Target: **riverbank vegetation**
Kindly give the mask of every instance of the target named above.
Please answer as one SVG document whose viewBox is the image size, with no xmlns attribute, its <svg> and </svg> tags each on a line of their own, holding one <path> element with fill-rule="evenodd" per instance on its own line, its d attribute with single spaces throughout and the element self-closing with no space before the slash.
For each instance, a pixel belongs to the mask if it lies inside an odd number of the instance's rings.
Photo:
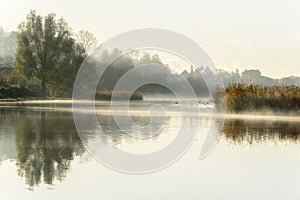
<svg viewBox="0 0 300 200">
<path fill-rule="evenodd" d="M 89 68 L 87 73 L 94 75 L 98 74 L 102 66 L 109 65 L 104 71 L 99 81 L 93 85 L 98 84 L 96 98 L 100 100 L 110 100 L 112 92 L 118 81 L 122 77 L 128 72 L 138 66 L 151 63 L 159 64 L 162 67 L 154 67 L 150 66 L 134 71 L 136 80 L 147 84 L 137 89 L 130 98 L 132 100 L 142 100 L 144 94 L 148 96 L 158 95 L 163 96 L 169 96 L 173 93 L 162 85 L 176 85 L 177 90 L 186 95 L 187 88 L 182 83 L 186 80 L 189 82 L 198 96 L 208 96 L 209 93 L 201 74 L 206 73 L 211 73 L 208 69 L 203 67 L 197 70 L 192 67 L 190 71 L 184 71 L 180 74 L 171 71 L 167 63 L 163 63 L 157 53 L 153 53 L 146 51 L 133 51 L 128 54 L 124 54 L 120 49 L 106 50 L 98 55 L 99 61 L 93 57 L 86 59 L 89 53 L 96 47 L 97 41 L 93 35 L 86 31 L 79 31 L 79 33 L 75 34 L 64 19 L 58 18 L 53 13 L 45 16 L 38 15 L 35 11 L 31 11 L 27 16 L 25 21 L 20 23 L 17 33 L 6 33 L 2 35 L 8 35 L 12 34 L 15 37 L 9 37 L 3 36 L 5 41 L 9 38 L 14 38 L 16 45 L 11 45 L 12 49 L 12 53 L 8 54 L 9 59 L 5 59 L 5 63 L 0 61 L 0 98 L 20 98 L 24 99 L 31 98 L 71 98 L 73 87 L 77 72 L 84 61 Z M 127 99 L 129 94 L 125 91 L 116 93 L 118 99 Z M 85 91 L 89 90 L 88 86 L 83 86 Z M 93 77 L 93 80 L 97 81 L 97 77 Z M 154 84 L 151 82 L 158 82 L 161 84 Z M 9 43 L 5 43 L 5 45 L 11 44 L 13 40 Z"/>
<path fill-rule="evenodd" d="M 129 100 L 127 99 L 134 100 L 143 100 L 143 96 L 142 94 L 138 92 L 134 92 L 131 94 L 130 92 L 124 91 L 118 91 L 120 92 L 115 91 L 114 94 L 110 91 L 97 91 L 96 94 L 95 99 L 98 100 L 111 100 L 113 97 L 116 100 Z"/>
<path fill-rule="evenodd" d="M 150 53 L 146 51 L 133 51 L 127 54 L 118 49 L 104 50 L 96 63 L 95 59 L 86 59 L 89 53 L 96 47 L 98 42 L 92 34 L 84 30 L 75 33 L 63 18 L 58 18 L 52 13 L 45 16 L 38 15 L 35 11 L 31 11 L 27 16 L 24 22 L 19 23 L 18 32 L 6 32 L 0 28 L 0 99 L 12 98 L 17 99 L 44 98 L 71 98 L 76 75 L 83 61 L 90 67 L 87 73 L 95 75 L 100 71 L 99 66 L 109 66 L 104 70 L 100 79 L 92 78 L 99 82 L 92 85 L 98 84 L 96 98 L 100 100 L 110 100 L 114 88 L 121 77 L 131 70 L 135 75 L 136 81 L 147 84 L 137 89 L 129 99 L 134 100 L 141 100 L 145 96 L 169 96 L 174 94 L 166 86 L 175 86 L 180 95 L 189 97 L 189 87 L 185 84 L 187 80 L 198 97 L 209 97 L 210 93 L 206 85 L 207 82 L 214 82 L 217 86 L 218 74 L 213 72 L 208 66 L 195 67 L 193 66 L 180 72 L 174 72 L 168 67 L 168 63 L 164 63 L 156 52 Z M 237 70 L 236 72 L 228 73 L 224 71 L 219 71 L 220 76 L 222 77 L 227 88 L 225 94 L 218 90 L 213 93 L 215 104 L 219 107 L 226 107 L 229 112 L 240 112 L 250 110 L 270 109 L 275 110 L 294 110 L 299 108 L 299 88 L 295 86 L 275 86 L 286 83 L 300 84 L 300 78 L 295 77 L 275 80 L 262 76 L 259 70 L 246 70 L 241 73 Z M 133 70 L 137 66 L 150 63 L 159 64 L 161 68 L 151 66 Z M 116 95 L 122 100 L 128 98 L 129 93 L 125 91 Z M 88 86 L 84 86 L 84 90 L 89 91 Z M 254 85 L 259 82 L 262 85 Z"/>
<path fill-rule="evenodd" d="M 0 65 L 0 98 L 38 98 L 61 97 L 71 97 L 72 93 L 73 85 L 77 72 L 81 64 L 91 50 L 97 43 L 96 38 L 90 33 L 84 30 L 74 33 L 63 18 L 58 18 L 52 13 L 45 16 L 38 15 L 35 11 L 31 11 L 27 16 L 25 21 L 20 23 L 17 32 L 6 33 L 2 29 L 1 41 L 10 41 L 4 43 L 6 52 L 1 54 Z"/>
<path fill-rule="evenodd" d="M 300 108 L 300 87 L 296 86 L 267 86 L 247 84 L 231 84 L 226 88 L 225 92 L 217 89 L 213 95 L 213 100 L 218 107 L 222 107 L 226 106 L 226 110 L 229 112 L 236 112 L 261 111 L 284 112 L 297 112 Z"/>
</svg>

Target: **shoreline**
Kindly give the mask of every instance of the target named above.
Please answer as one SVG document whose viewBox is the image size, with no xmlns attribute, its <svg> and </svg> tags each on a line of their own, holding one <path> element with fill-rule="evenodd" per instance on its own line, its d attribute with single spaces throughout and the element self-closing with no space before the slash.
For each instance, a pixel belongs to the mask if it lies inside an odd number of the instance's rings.
<svg viewBox="0 0 300 200">
<path fill-rule="evenodd" d="M 205 116 L 209 117 L 214 115 L 216 118 L 221 117 L 225 117 L 225 119 L 255 120 L 272 121 L 300 121 L 300 116 L 299 112 L 284 112 L 280 113 L 268 112 L 255 112 L 251 112 L 235 113 L 226 113 L 225 115 L 216 113 L 214 114 L 209 112 L 200 114 L 200 116 Z M 6 101 L 0 100 L 0 108 L 31 108 L 36 109 L 35 105 L 43 105 L 51 104 L 55 105 L 59 104 L 64 105 L 72 105 L 73 101 L 72 99 L 59 99 L 51 100 L 26 100 L 20 101 L 14 100 L 16 101 L 10 100 Z M 96 100 L 95 103 L 99 106 L 104 105 L 108 105 L 112 102 L 100 100 Z M 52 110 L 63 111 L 71 112 L 69 110 L 63 107 L 59 108 L 60 107 L 51 107 Z M 44 107 L 42 106 L 38 108 L 44 110 L 48 110 L 51 108 Z M 102 109 L 97 109 L 97 112 L 101 113 Z M 145 100 L 141 102 L 148 102 Z M 105 109 L 107 113 L 108 110 Z M 148 101 L 151 102 L 151 100 Z M 135 102 L 137 101 L 132 101 Z"/>
<path fill-rule="evenodd" d="M 268 114 L 269 115 L 264 115 L 263 113 L 251 114 L 252 113 L 245 114 L 247 113 L 239 114 L 234 114 L 230 113 L 225 115 L 225 119 L 232 119 L 236 120 L 240 119 L 241 120 L 250 120 L 255 121 L 259 120 L 264 121 L 296 121 L 300 122 L 300 117 L 299 113 L 297 116 L 296 114 L 292 115 L 275 115 L 277 114 L 272 115 Z"/>
</svg>

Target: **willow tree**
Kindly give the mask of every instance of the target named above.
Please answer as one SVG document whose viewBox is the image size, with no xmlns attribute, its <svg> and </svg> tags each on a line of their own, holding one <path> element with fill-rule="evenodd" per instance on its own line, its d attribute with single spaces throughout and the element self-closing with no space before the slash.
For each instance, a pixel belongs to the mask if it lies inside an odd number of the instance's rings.
<svg viewBox="0 0 300 200">
<path fill-rule="evenodd" d="M 47 96 L 47 85 L 57 80 L 57 75 L 64 72 L 63 68 L 71 62 L 73 54 L 73 49 L 75 41 L 72 37 L 71 31 L 64 19 L 56 19 L 55 14 L 49 14 L 44 17 L 37 15 L 35 11 L 31 11 L 27 16 L 26 21 L 21 23 L 18 28 L 18 45 L 16 57 L 16 63 L 18 71 L 25 77 L 29 79 L 36 77 L 40 81 L 43 98 Z"/>
</svg>

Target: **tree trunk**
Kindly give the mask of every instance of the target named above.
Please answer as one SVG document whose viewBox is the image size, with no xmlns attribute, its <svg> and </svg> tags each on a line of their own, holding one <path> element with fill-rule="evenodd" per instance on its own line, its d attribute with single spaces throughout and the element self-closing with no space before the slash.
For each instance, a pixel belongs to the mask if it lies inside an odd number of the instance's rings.
<svg viewBox="0 0 300 200">
<path fill-rule="evenodd" d="M 46 82 L 44 77 L 41 82 L 42 92 L 42 97 L 45 98 L 46 98 Z"/>
</svg>

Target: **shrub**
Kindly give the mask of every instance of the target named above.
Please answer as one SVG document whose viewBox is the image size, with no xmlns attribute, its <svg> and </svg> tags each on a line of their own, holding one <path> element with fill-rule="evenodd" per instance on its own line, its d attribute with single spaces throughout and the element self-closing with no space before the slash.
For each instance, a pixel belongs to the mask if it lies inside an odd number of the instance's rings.
<svg viewBox="0 0 300 200">
<path fill-rule="evenodd" d="M 114 98 L 117 100 L 128 100 L 126 99 L 135 100 L 143 100 L 143 95 L 141 93 L 137 92 L 132 93 L 132 96 L 130 92 L 124 91 L 116 91 L 118 92 L 114 92 Z M 105 100 L 110 101 L 112 97 L 112 91 L 97 91 L 95 97 L 96 100 Z"/>
<path fill-rule="evenodd" d="M 29 88 L 21 86 L 13 86 L 9 87 L 0 87 L 0 98 L 6 99 L 7 98 L 12 98 L 16 99 L 18 98 L 35 97 L 39 97 L 40 95 L 40 91 L 32 90 L 29 89 Z"/>
</svg>

